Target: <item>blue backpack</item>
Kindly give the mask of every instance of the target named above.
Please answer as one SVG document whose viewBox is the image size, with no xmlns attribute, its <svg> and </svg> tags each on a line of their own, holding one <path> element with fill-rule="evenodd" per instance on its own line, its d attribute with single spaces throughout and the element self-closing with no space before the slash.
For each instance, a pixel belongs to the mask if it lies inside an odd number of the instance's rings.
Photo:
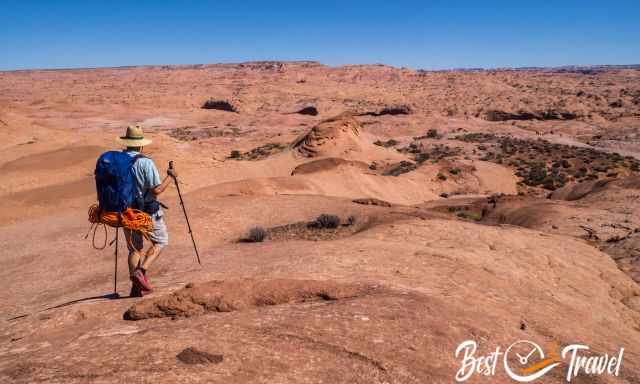
<svg viewBox="0 0 640 384">
<path fill-rule="evenodd" d="M 134 175 L 133 176 L 132 167 L 138 159 L 145 156 L 139 154 L 133 157 L 124 152 L 116 151 L 109 151 L 104 153 L 98 158 L 94 174 L 95 174 L 96 188 L 100 208 L 104 211 L 120 213 L 130 207 L 136 207 L 139 197 L 139 193 Z"/>
</svg>

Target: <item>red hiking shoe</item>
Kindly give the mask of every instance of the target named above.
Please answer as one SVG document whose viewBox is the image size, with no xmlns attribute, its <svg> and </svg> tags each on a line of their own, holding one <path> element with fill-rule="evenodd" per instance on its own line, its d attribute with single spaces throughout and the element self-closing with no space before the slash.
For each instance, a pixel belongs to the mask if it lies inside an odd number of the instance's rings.
<svg viewBox="0 0 640 384">
<path fill-rule="evenodd" d="M 152 292 L 153 288 L 146 277 L 143 273 L 141 269 L 136 269 L 133 274 L 132 279 L 134 282 L 138 283 L 140 287 L 143 291 L 147 291 Z"/>
<path fill-rule="evenodd" d="M 130 297 L 144 297 L 144 296 L 149 294 L 153 291 L 147 290 L 140 286 L 140 285 L 137 281 L 132 279 L 132 285 L 130 293 Z"/>
</svg>

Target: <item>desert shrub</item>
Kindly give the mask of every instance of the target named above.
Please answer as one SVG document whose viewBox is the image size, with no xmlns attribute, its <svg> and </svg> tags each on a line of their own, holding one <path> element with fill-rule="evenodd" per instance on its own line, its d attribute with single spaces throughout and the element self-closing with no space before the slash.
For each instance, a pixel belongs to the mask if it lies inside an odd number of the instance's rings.
<svg viewBox="0 0 640 384">
<path fill-rule="evenodd" d="M 543 164 L 538 163 L 536 164 L 532 164 L 527 175 L 525 181 L 524 179 L 525 184 L 532 186 L 536 186 L 542 184 L 547 177 L 547 173 L 546 169 Z"/>
<path fill-rule="evenodd" d="M 236 108 L 229 102 L 225 100 L 219 100 L 209 99 L 203 104 L 201 108 L 204 109 L 213 109 L 231 112 L 236 112 Z"/>
<path fill-rule="evenodd" d="M 555 184 L 553 178 L 549 177 L 548 177 L 544 179 L 542 185 L 543 183 L 543 188 L 547 189 L 548 190 L 554 190 L 555 188 Z"/>
<path fill-rule="evenodd" d="M 407 173 L 412 171 L 416 169 L 417 165 L 408 161 L 403 161 L 393 166 L 381 174 L 384 176 L 398 176 L 404 173 Z"/>
<path fill-rule="evenodd" d="M 437 175 L 438 179 L 443 181 L 447 180 L 447 178 L 444 174 L 440 173 Z"/>
<path fill-rule="evenodd" d="M 233 159 L 236 159 L 241 157 L 241 152 L 237 150 L 232 150 L 229 157 Z"/>
<path fill-rule="evenodd" d="M 553 180 L 556 188 L 561 187 L 563 187 L 566 183 L 566 175 L 562 173 L 558 173 L 560 174 L 553 174 Z"/>
<path fill-rule="evenodd" d="M 296 113 L 304 115 L 317 116 L 319 112 L 315 106 L 309 106 L 305 107 L 296 112 Z"/>
<path fill-rule="evenodd" d="M 257 242 L 261 242 L 266 238 L 267 232 L 264 228 L 260 227 L 253 227 L 251 228 L 250 228 L 246 236 L 243 240 L 247 242 L 251 242 L 253 243 Z"/>
<path fill-rule="evenodd" d="M 493 159 L 494 159 L 495 155 L 493 152 L 488 152 L 479 160 L 485 161 L 489 161 Z"/>
<path fill-rule="evenodd" d="M 613 108 L 619 108 L 623 107 L 623 101 L 619 99 L 615 101 L 610 103 L 609 106 Z"/>
<path fill-rule="evenodd" d="M 394 139 L 389 139 L 391 140 L 385 141 L 378 140 L 374 142 L 375 145 L 380 146 L 387 148 L 390 147 L 395 146 L 400 143 Z"/>
<path fill-rule="evenodd" d="M 469 212 L 461 211 L 456 213 L 456 216 L 463 219 L 471 219 L 477 221 L 481 220 L 482 218 L 481 213 L 475 212 Z"/>
<path fill-rule="evenodd" d="M 340 224 L 340 220 L 339 216 L 330 214 L 322 214 L 313 222 L 313 226 L 317 228 L 333 229 L 338 227 Z"/>
<path fill-rule="evenodd" d="M 462 171 L 458 168 L 453 168 L 455 169 L 451 169 L 450 172 L 451 174 L 456 175 L 460 173 Z"/>
<path fill-rule="evenodd" d="M 230 157 L 235 159 L 250 160 L 256 161 L 264 159 L 272 155 L 280 152 L 286 148 L 286 145 L 279 143 L 268 143 L 258 147 L 254 148 L 249 151 L 242 154 L 236 151 L 232 151 Z"/>
<path fill-rule="evenodd" d="M 427 153 L 420 153 L 415 156 L 415 158 L 416 162 L 421 163 L 422 163 L 429 159 L 429 154 Z"/>
<path fill-rule="evenodd" d="M 438 133 L 437 129 L 429 129 L 427 132 L 426 137 L 429 138 L 436 138 L 438 137 Z"/>
<path fill-rule="evenodd" d="M 407 115 L 412 113 L 412 112 L 411 108 L 407 105 L 400 105 L 396 106 L 392 106 L 383 108 L 383 109 L 376 113 L 373 113 L 373 115 L 381 116 L 384 115 Z"/>
</svg>

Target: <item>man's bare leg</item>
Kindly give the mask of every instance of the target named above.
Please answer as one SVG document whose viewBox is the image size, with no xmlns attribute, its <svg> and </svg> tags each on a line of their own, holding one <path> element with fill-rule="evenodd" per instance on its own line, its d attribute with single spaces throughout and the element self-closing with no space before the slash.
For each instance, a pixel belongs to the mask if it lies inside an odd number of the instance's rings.
<svg viewBox="0 0 640 384">
<path fill-rule="evenodd" d="M 133 276 L 134 272 L 139 266 L 141 259 L 143 246 L 141 237 L 139 235 L 137 236 L 130 230 L 125 229 L 124 232 L 126 241 L 129 252 L 128 259 L 128 264 L 129 268 L 130 276 Z"/>
<path fill-rule="evenodd" d="M 144 271 L 148 270 L 155 261 L 159 256 L 161 252 L 163 247 L 161 245 L 153 244 L 149 247 L 149 248 L 146 253 L 143 261 L 141 267 Z"/>
<path fill-rule="evenodd" d="M 141 256 L 141 252 L 134 250 L 129 252 L 128 261 L 130 276 L 133 276 L 135 270 L 139 267 Z"/>
<path fill-rule="evenodd" d="M 141 251 L 141 255 L 138 263 L 137 268 L 141 268 L 146 258 L 146 252 L 144 255 Z"/>
</svg>

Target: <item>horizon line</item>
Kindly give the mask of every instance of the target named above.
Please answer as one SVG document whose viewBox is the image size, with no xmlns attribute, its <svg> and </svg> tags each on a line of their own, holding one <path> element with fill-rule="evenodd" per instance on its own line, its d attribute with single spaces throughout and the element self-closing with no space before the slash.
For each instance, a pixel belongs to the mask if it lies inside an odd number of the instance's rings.
<svg viewBox="0 0 640 384">
<path fill-rule="evenodd" d="M 438 69 L 413 68 L 406 66 L 398 66 L 382 63 L 358 63 L 335 65 L 326 64 L 316 60 L 257 60 L 202 63 L 162 64 L 147 64 L 113 65 L 82 67 L 63 67 L 39 68 L 0 69 L 0 73 L 9 72 L 52 71 L 94 70 L 107 69 L 122 69 L 143 68 L 166 67 L 176 68 L 185 67 L 212 66 L 236 66 L 246 64 L 265 64 L 269 63 L 278 64 L 311 64 L 331 68 L 340 68 L 352 66 L 384 66 L 399 69 L 407 69 L 418 72 L 437 72 L 460 71 L 489 71 L 522 70 L 568 70 L 572 69 L 576 70 L 585 69 L 640 69 L 640 63 L 618 64 L 569 64 L 552 66 L 523 66 L 479 67 L 454 67 Z"/>
</svg>

